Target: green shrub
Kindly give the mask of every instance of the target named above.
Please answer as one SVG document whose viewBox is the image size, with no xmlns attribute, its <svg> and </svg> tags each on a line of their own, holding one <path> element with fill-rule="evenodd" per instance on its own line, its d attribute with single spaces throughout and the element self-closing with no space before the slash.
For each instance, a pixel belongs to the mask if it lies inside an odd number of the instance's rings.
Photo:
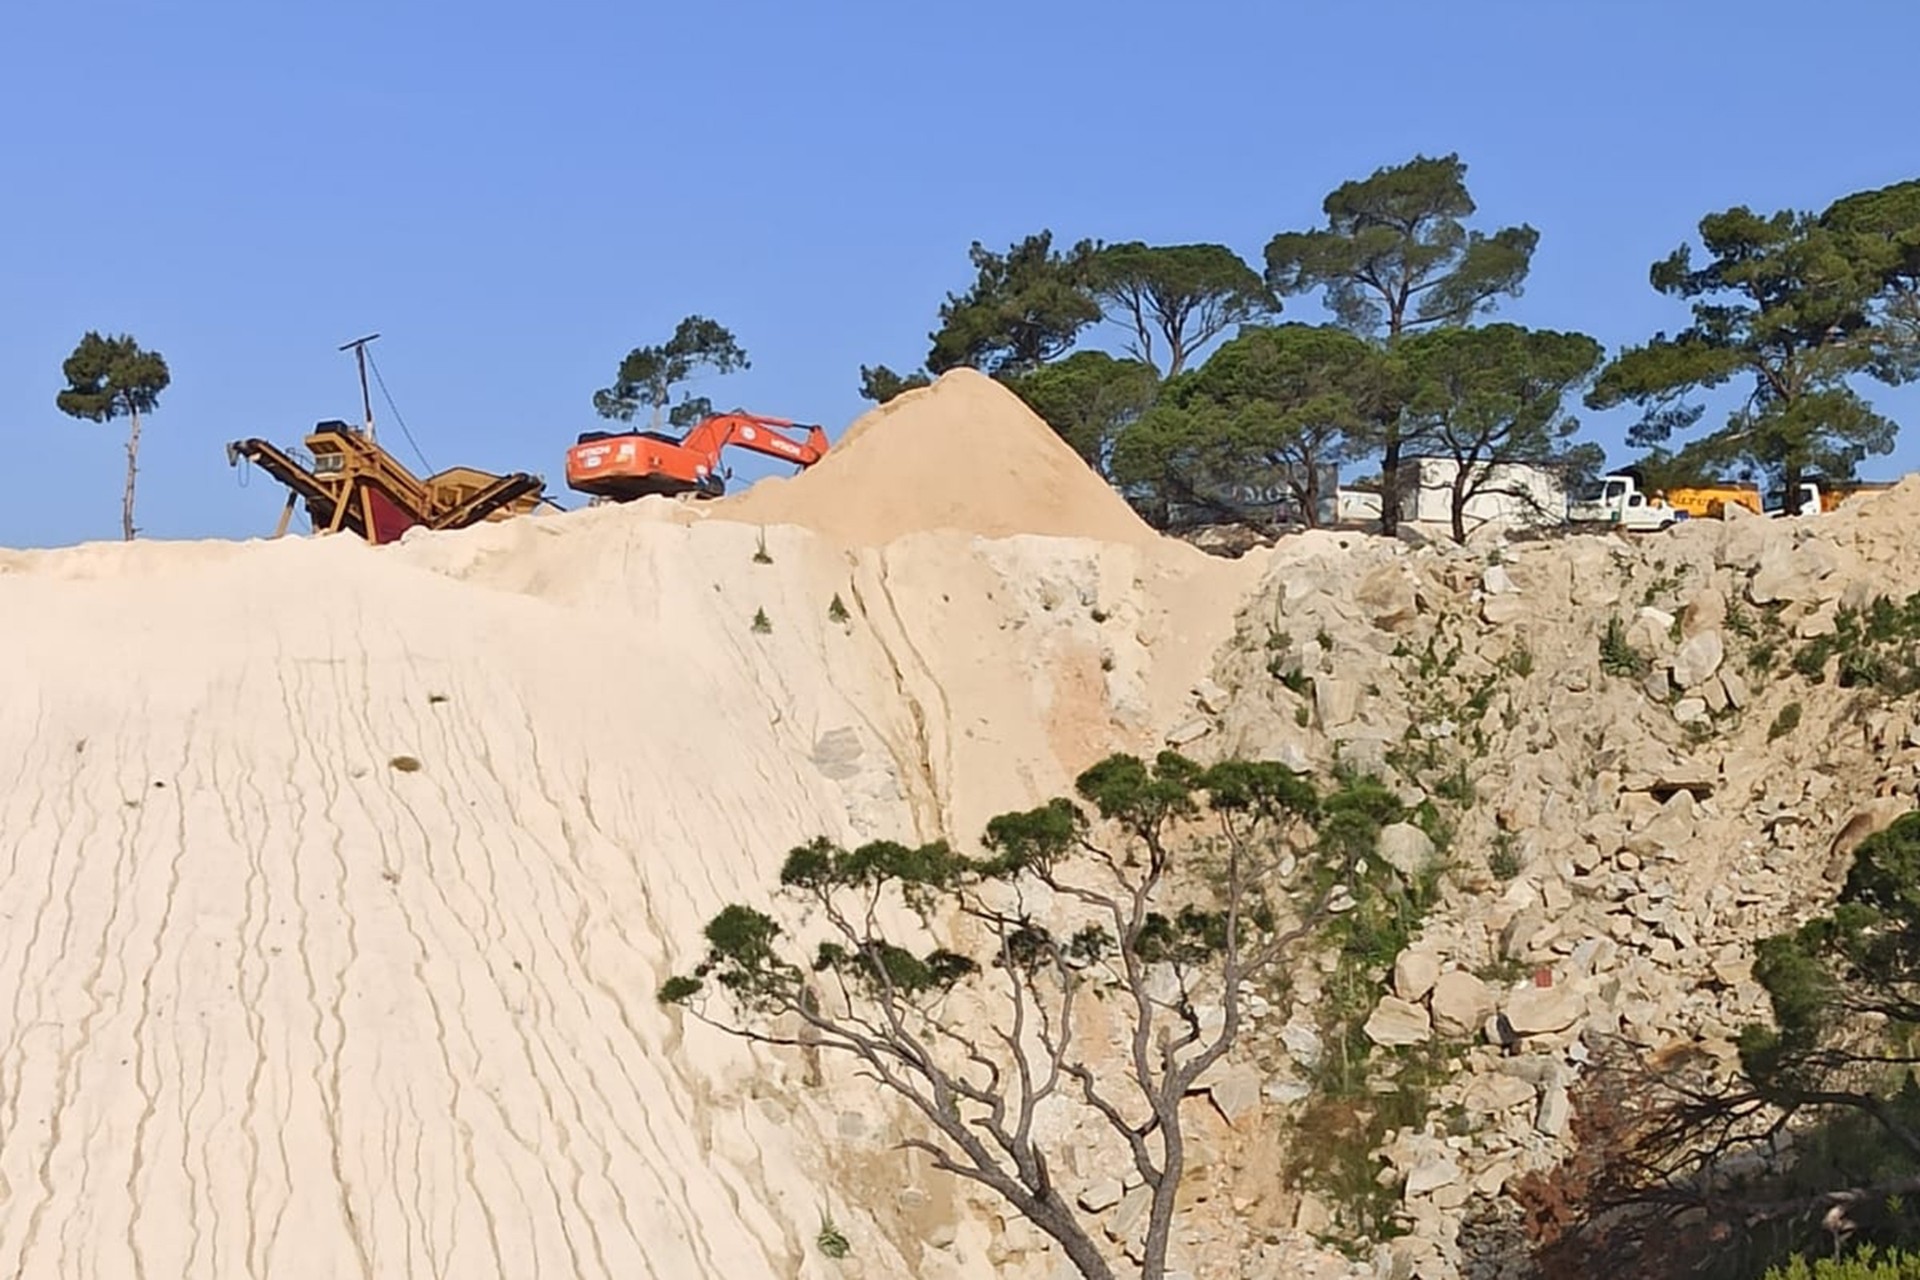
<svg viewBox="0 0 1920 1280">
<path fill-rule="evenodd" d="M 1892 698 L 1920 692 L 1920 592 L 1899 603 L 1883 595 L 1862 609 L 1841 608 L 1836 615 L 1832 633 L 1809 640 L 1791 659 L 1792 670 L 1812 682 L 1821 683 L 1831 660 L 1839 687 L 1876 690 Z"/>
<path fill-rule="evenodd" d="M 751 623 L 751 630 L 757 634 L 766 634 L 771 632 L 771 621 L 763 608 L 758 608 Z"/>
<path fill-rule="evenodd" d="M 1897 1250 L 1882 1253 L 1869 1244 L 1845 1259 L 1822 1258 L 1810 1264 L 1804 1257 L 1796 1257 L 1788 1264 L 1771 1268 L 1765 1274 L 1765 1280 L 1920 1280 L 1920 1254 Z"/>
<path fill-rule="evenodd" d="M 1787 704 L 1777 713 L 1768 730 L 1767 741 L 1771 743 L 1784 736 L 1793 732 L 1800 725 L 1802 714 L 1802 705 L 1796 701 Z"/>
<path fill-rule="evenodd" d="M 830 620 L 837 624 L 844 624 L 849 621 L 850 615 L 840 595 L 836 592 L 831 600 L 827 613 Z"/>
</svg>

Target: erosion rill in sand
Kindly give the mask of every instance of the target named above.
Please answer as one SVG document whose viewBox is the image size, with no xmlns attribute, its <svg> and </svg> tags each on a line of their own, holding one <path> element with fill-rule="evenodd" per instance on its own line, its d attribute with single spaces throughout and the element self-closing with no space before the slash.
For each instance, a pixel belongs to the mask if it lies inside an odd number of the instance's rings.
<svg viewBox="0 0 1920 1280">
<path fill-rule="evenodd" d="M 1313 533 L 1225 562 L 1154 534 L 1015 398 L 964 371 L 867 415 L 815 469 L 697 509 L 659 499 L 369 546 L 347 539 L 111 545 L 1 555 L 0 884 L 0 1274 L 31 1276 L 1056 1276 L 1038 1235 L 928 1170 L 871 1092 L 782 1050 L 749 1050 L 659 1008 L 658 983 L 698 959 L 698 928 L 722 904 L 758 896 L 797 841 L 966 836 L 994 814 L 1046 798 L 1107 751 L 1249 752 L 1325 772 L 1342 761 L 1446 807 L 1454 839 L 1440 852 L 1396 832 L 1394 857 L 1449 860 L 1440 903 L 1379 994 L 1375 1039 L 1447 1041 L 1453 1070 L 1430 1121 L 1381 1138 L 1409 1270 L 1447 1276 L 1511 1214 L 1510 1183 L 1565 1152 L 1565 1104 L 1590 1026 L 1724 1055 L 1730 1025 L 1754 1010 L 1750 939 L 1817 895 L 1841 834 L 1910 806 L 1920 727 L 1750 668 L 1728 614 L 1767 605 L 1786 645 L 1820 633 L 1843 600 L 1920 586 L 1908 544 L 1920 497 L 1910 486 L 1815 521 L 1710 521 L 1639 544 L 1599 537 L 1458 549 Z M 1340 1205 L 1287 1184 L 1286 1151 L 1320 1029 L 1313 972 L 1235 1053 L 1235 1117 L 1197 1097 L 1196 1160 L 1177 1253 L 1195 1278 L 1345 1272 L 1302 1233 L 1338 1227 Z M 1600 638 L 1615 615 L 1646 667 L 1630 680 L 1602 668 Z M 1503 1053 L 1485 1045 L 1485 1020 L 1522 1004 L 1525 1027 Z M 837 1262 L 816 1247 L 824 1212 L 852 1246 Z M 1806 709 L 1796 737 L 1766 740 L 1788 700 Z M 1118 1252 L 1129 1228 L 1102 1205 Z"/>
</svg>

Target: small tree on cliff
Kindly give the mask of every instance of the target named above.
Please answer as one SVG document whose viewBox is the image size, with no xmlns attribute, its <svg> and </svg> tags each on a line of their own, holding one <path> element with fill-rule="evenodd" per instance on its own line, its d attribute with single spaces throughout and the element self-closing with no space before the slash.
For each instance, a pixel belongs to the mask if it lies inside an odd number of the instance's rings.
<svg viewBox="0 0 1920 1280">
<path fill-rule="evenodd" d="M 805 905 L 822 936 L 810 954 L 769 915 L 741 904 L 724 908 L 706 927 L 708 954 L 692 974 L 665 982 L 659 997 L 728 1032 L 760 1043 L 835 1050 L 920 1115 L 926 1132 L 901 1144 L 929 1154 L 934 1167 L 989 1188 L 1056 1243 L 1087 1280 L 1110 1280 L 1115 1272 L 1089 1226 L 1056 1180 L 1036 1120 L 1042 1105 L 1070 1104 L 1115 1136 L 1150 1195 L 1140 1275 L 1162 1278 L 1185 1156 L 1181 1102 L 1232 1046 L 1242 1026 L 1242 983 L 1267 975 L 1321 916 L 1325 894 L 1283 922 L 1275 895 L 1284 891 L 1282 835 L 1317 809 L 1314 789 L 1281 764 L 1236 761 L 1205 768 L 1171 751 L 1151 763 L 1116 754 L 1080 775 L 1075 790 L 1094 815 L 1067 798 L 991 820 L 978 858 L 938 842 L 914 848 L 882 840 L 848 850 L 821 839 L 791 851 L 780 876 L 780 893 Z M 1100 996 L 1124 1043 L 1124 1066 L 1107 1074 L 1081 1014 L 1087 1000 Z"/>
<path fill-rule="evenodd" d="M 143 350 L 131 336 L 107 337 L 89 330 L 62 366 L 68 385 L 56 395 L 57 408 L 72 417 L 103 423 L 124 416 L 131 420 L 126 450 L 127 466 L 122 508 L 123 538 L 129 542 L 135 538 L 134 501 L 142 415 L 156 409 L 159 395 L 170 383 L 170 372 L 161 354 Z"/>
</svg>

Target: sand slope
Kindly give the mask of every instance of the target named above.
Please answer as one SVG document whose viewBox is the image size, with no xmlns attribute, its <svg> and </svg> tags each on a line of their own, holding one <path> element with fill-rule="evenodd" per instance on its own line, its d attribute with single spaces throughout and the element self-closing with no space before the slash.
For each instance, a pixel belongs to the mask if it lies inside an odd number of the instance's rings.
<svg viewBox="0 0 1920 1280">
<path fill-rule="evenodd" d="M 0 724 L 0 1099 L 0 1275 L 61 1276 L 805 1276 L 830 1274 L 811 1240 L 830 1206 L 869 1275 L 994 1275 L 982 1255 L 921 1253 L 876 1204 L 834 1184 L 836 1112 L 797 1084 L 795 1064 L 682 1030 L 652 1000 L 662 976 L 691 962 L 699 924 L 723 902 L 760 893 L 787 847 L 816 833 L 927 837 L 1052 792 L 1102 751 L 1157 743 L 1259 570 L 1135 539 L 1124 507 L 1060 504 L 1059 525 L 1111 538 L 978 540 L 967 532 L 847 538 L 855 514 L 878 536 L 912 515 L 865 499 L 865 468 L 885 470 L 880 426 L 840 460 L 741 508 L 766 521 L 771 566 L 753 560 L 761 531 L 733 518 L 694 520 L 651 503 L 422 537 L 379 551 L 345 540 L 110 546 L 0 557 L 0 658 L 8 709 Z M 978 531 L 1003 519 L 955 500 L 923 511 Z M 949 379 L 922 404 L 951 401 Z"/>
</svg>

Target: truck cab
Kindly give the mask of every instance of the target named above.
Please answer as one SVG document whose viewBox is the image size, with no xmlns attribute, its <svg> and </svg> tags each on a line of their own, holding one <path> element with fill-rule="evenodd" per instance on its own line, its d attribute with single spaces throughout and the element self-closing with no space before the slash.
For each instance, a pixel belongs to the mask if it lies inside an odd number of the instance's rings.
<svg viewBox="0 0 1920 1280">
<path fill-rule="evenodd" d="M 1603 523 L 1631 531 L 1654 531 L 1667 528 L 1687 515 L 1657 498 L 1646 495 L 1631 475 L 1615 474 L 1606 476 L 1581 492 L 1569 506 L 1569 519 L 1577 523 Z"/>
</svg>

